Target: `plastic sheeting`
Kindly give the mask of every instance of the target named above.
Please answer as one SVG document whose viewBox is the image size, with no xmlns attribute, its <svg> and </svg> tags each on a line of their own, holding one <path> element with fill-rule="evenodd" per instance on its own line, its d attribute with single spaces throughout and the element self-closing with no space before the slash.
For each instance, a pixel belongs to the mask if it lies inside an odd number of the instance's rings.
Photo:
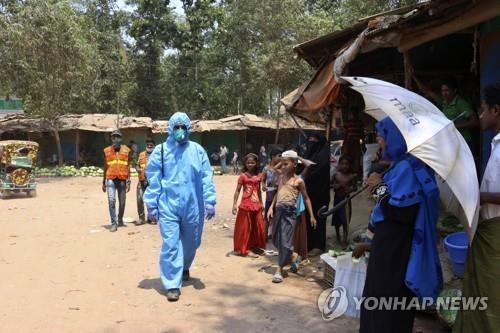
<svg viewBox="0 0 500 333">
<path fill-rule="evenodd" d="M 305 83 L 291 93 L 284 97 L 281 102 L 285 107 L 286 110 L 301 118 L 314 122 L 324 122 L 323 118 L 317 113 L 326 107 L 335 103 L 340 93 L 340 85 L 335 79 L 333 69 L 334 63 L 333 61 L 323 66 L 319 69 L 311 80 Z"/>
</svg>

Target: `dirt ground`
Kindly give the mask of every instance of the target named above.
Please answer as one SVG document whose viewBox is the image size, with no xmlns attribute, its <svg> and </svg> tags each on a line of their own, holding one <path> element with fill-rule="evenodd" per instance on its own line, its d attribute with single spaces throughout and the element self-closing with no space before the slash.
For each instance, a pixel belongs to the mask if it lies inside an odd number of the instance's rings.
<svg viewBox="0 0 500 333">
<path fill-rule="evenodd" d="M 205 223 L 203 241 L 191 270 L 192 280 L 183 287 L 180 302 L 167 303 L 158 275 L 158 255 L 161 243 L 157 227 L 152 225 L 136 226 L 132 223 L 114 233 L 108 231 L 109 220 L 106 195 L 100 190 L 101 183 L 99 178 L 40 179 L 37 198 L 26 198 L 21 195 L 0 202 L 0 319 L 2 332 L 202 332 L 347 332 L 358 332 L 358 319 L 341 317 L 329 322 L 323 321 L 316 304 L 321 287 L 322 267 L 314 262 L 297 275 L 292 274 L 280 286 L 270 283 L 276 257 L 264 257 L 253 259 L 231 256 L 234 219 L 231 214 L 232 198 L 236 181 L 234 176 L 215 176 L 218 200 L 216 220 Z M 354 204 L 354 213 L 351 231 L 365 227 L 370 204 L 366 198 L 361 197 Z M 440 332 L 434 320 L 425 317 L 417 319 L 418 332 Z M 128 197 L 125 217 L 136 217 L 135 182 Z"/>
</svg>

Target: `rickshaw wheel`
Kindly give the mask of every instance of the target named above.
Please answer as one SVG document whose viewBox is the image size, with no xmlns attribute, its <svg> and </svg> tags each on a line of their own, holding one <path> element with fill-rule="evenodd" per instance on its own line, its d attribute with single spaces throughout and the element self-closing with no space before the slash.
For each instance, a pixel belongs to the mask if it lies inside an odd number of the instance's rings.
<svg viewBox="0 0 500 333">
<path fill-rule="evenodd" d="M 2 190 L 0 190 L 0 199 L 4 199 L 7 198 L 8 194 L 8 191 Z"/>
<path fill-rule="evenodd" d="M 27 196 L 30 197 L 36 197 L 37 195 L 37 194 L 36 190 L 31 190 L 27 191 Z"/>
</svg>

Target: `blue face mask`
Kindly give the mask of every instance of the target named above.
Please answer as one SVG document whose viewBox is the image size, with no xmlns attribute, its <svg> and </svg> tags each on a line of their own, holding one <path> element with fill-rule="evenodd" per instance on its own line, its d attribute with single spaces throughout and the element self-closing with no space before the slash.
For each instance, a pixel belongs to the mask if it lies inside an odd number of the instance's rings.
<svg viewBox="0 0 500 333">
<path fill-rule="evenodd" d="M 182 128 L 177 128 L 179 129 L 174 130 L 173 136 L 174 134 L 174 138 L 177 142 L 181 142 L 185 140 L 187 135 L 186 130 Z"/>
<path fill-rule="evenodd" d="M 121 145 L 122 139 L 117 137 L 113 137 L 111 140 L 114 147 L 120 147 Z"/>
</svg>

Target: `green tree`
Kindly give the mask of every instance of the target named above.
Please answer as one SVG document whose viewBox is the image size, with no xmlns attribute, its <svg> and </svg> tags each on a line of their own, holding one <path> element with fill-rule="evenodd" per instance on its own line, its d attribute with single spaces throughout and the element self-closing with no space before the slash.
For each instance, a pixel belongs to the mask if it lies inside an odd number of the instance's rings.
<svg viewBox="0 0 500 333">
<path fill-rule="evenodd" d="M 121 33 L 127 24 L 127 14 L 118 9 L 116 0 L 85 0 L 82 4 L 82 14 L 86 19 L 88 26 L 95 32 L 94 36 L 98 52 L 98 56 L 94 59 L 95 73 L 96 74 L 90 88 L 89 110 L 99 113 L 127 113 L 127 88 L 130 84 L 130 66 L 128 50 L 125 46 Z"/>
<path fill-rule="evenodd" d="M 212 41 L 207 46 L 204 51 L 206 62 L 211 64 L 207 68 L 216 68 L 223 78 L 226 83 L 218 86 L 229 97 L 222 108 L 228 113 L 251 113 L 262 114 L 267 112 L 270 108 L 276 110 L 280 96 L 294 88 L 311 75 L 309 67 L 303 62 L 298 61 L 292 51 L 294 45 L 330 31 L 336 27 L 335 22 L 323 11 L 308 11 L 303 0 L 269 0 L 264 2 L 255 0 L 246 1 L 227 1 L 224 5 L 224 16 L 220 23 Z M 216 93 L 210 93 L 211 98 L 219 95 Z"/>
<path fill-rule="evenodd" d="M 213 78 L 212 70 L 206 66 L 205 56 L 205 50 L 207 46 L 213 38 L 213 36 L 222 17 L 222 8 L 217 4 L 215 0 L 183 0 L 182 2 L 185 15 L 177 19 L 177 33 L 173 46 L 177 51 L 175 54 L 168 56 L 166 60 L 169 64 L 176 63 L 175 67 L 166 67 L 169 71 L 167 77 L 174 79 L 175 86 L 170 85 L 167 89 L 172 92 L 169 95 L 175 98 L 175 106 L 187 111 L 194 117 L 205 118 L 209 112 L 214 111 L 211 105 L 210 91 L 209 87 Z"/>
<path fill-rule="evenodd" d="M 92 32 L 86 29 L 82 18 L 77 15 L 68 1 L 32 0 L 24 2 L 15 8 L 17 15 L 1 15 L 0 20 L 0 47 L 2 54 L 0 61 L 1 76 L 9 81 L 14 92 L 24 99 L 26 112 L 30 115 L 41 118 L 51 129 L 55 137 L 59 156 L 59 164 L 63 163 L 62 151 L 59 136 L 59 120 L 62 115 L 85 111 L 81 109 L 82 101 L 88 99 L 88 86 L 94 76 L 92 62 L 97 50 L 93 47 Z"/>
<path fill-rule="evenodd" d="M 131 0 L 127 4 L 137 6 L 131 18 L 131 25 L 129 31 L 130 36 L 134 38 L 135 42 L 133 49 L 133 75 L 135 79 L 135 83 L 130 98 L 131 107 L 137 115 L 150 116 L 154 118 L 164 117 L 167 106 L 165 93 L 163 84 L 164 80 L 164 76 L 161 68 L 161 60 L 166 49 L 172 45 L 174 37 L 177 31 L 174 16 L 167 0 Z"/>
<path fill-rule="evenodd" d="M 351 25 L 357 23 L 359 19 L 371 16 L 386 11 L 406 6 L 418 4 L 418 0 L 348 0 L 306 0 L 306 6 L 311 9 L 323 11 L 330 14 L 341 28 L 346 28 Z"/>
</svg>

